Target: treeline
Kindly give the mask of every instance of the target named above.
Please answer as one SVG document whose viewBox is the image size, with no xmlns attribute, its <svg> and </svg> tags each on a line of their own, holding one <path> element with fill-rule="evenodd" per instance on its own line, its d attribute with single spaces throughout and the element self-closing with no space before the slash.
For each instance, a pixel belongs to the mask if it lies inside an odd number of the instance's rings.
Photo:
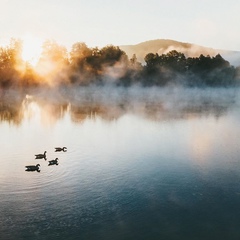
<svg viewBox="0 0 240 240">
<path fill-rule="evenodd" d="M 223 57 L 219 54 L 213 57 L 200 55 L 199 57 L 194 58 L 190 57 L 186 58 L 184 54 L 173 50 L 166 54 L 160 55 L 151 53 L 147 54 L 145 58 L 146 66 L 144 71 L 145 77 L 145 84 L 148 85 L 150 84 L 155 85 L 165 85 L 169 83 L 180 83 L 189 86 L 226 86 L 235 85 L 239 82 L 238 73 L 239 69 L 231 66 L 229 62 L 222 58 Z"/>
<path fill-rule="evenodd" d="M 174 84 L 180 84 L 186 86 L 231 86 L 239 84 L 239 68 L 234 67 L 219 54 L 213 57 L 201 55 L 195 58 L 187 57 L 182 53 L 173 50 L 166 54 L 149 53 L 146 55 L 144 64 L 139 63 L 135 54 L 129 59 L 125 52 L 118 47 L 111 45 L 101 48 L 90 48 L 83 42 L 74 43 L 69 53 L 65 47 L 60 45 L 54 41 L 46 41 L 42 47 L 42 53 L 35 67 L 22 60 L 22 41 L 13 39 L 7 47 L 0 47 L 0 88 L 12 88 L 10 87 L 25 88 L 39 86 L 57 86 L 61 85 L 68 86 L 85 86 L 91 84 L 101 85 L 110 83 L 123 86 L 130 86 L 134 84 L 138 84 L 144 86 L 164 86 Z"/>
</svg>

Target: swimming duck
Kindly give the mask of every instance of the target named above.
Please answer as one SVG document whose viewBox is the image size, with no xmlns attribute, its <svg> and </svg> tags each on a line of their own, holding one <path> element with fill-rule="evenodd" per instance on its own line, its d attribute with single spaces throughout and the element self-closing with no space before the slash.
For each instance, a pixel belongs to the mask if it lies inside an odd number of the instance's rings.
<svg viewBox="0 0 240 240">
<path fill-rule="evenodd" d="M 36 171 L 40 172 L 39 166 L 41 165 L 39 164 L 35 165 L 37 166 L 33 165 L 25 166 L 26 170 L 24 171 Z"/>
<path fill-rule="evenodd" d="M 54 160 L 47 161 L 49 162 L 48 166 L 51 165 L 58 165 L 58 158 L 57 158 Z"/>
<path fill-rule="evenodd" d="M 35 155 L 35 159 L 40 159 L 44 158 L 46 161 L 46 154 L 47 152 L 45 150 L 44 154 L 39 154 Z"/>
<path fill-rule="evenodd" d="M 61 151 L 66 152 L 67 151 L 67 147 L 61 147 L 63 148 L 59 147 L 56 147 L 55 150 L 55 152 L 60 152 Z"/>
</svg>

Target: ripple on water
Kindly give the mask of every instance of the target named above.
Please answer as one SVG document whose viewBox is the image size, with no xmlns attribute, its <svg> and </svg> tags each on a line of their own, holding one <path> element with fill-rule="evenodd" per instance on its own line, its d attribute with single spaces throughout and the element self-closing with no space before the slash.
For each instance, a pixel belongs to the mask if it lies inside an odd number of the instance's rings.
<svg viewBox="0 0 240 240">
<path fill-rule="evenodd" d="M 48 166 L 48 162 L 42 159 L 36 160 L 35 159 L 27 161 L 22 161 L 20 160 L 16 161 L 12 161 L 12 155 L 4 162 L 12 163 L 8 165 L 12 167 L 11 168 L 7 166 L 1 172 L 0 178 L 1 184 L 0 189 L 2 194 L 13 195 L 24 194 L 28 194 L 35 193 L 42 190 L 51 188 L 55 184 L 60 182 L 66 177 L 67 173 L 67 169 L 62 166 L 60 161 L 59 165 Z M 36 165 L 38 162 L 40 165 L 40 172 L 35 171 L 31 172 L 25 171 L 25 165 Z M 24 159 L 24 156 L 18 156 L 18 159 Z"/>
</svg>

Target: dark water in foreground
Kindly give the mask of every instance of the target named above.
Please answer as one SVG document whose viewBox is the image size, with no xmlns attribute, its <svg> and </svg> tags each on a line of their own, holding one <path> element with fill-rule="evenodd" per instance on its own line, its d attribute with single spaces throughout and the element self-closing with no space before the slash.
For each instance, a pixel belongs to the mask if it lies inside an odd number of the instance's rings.
<svg viewBox="0 0 240 240">
<path fill-rule="evenodd" d="M 19 100 L 10 104 L 5 102 L 1 104 L 0 141 L 1 150 L 0 157 L 0 239 L 89 239 L 107 240 L 114 239 L 189 239 L 193 240 L 232 239 L 240 239 L 240 142 L 240 108 L 238 90 L 203 90 L 199 91 L 192 89 L 178 92 L 172 90 L 167 92 L 152 90 L 144 90 L 139 96 L 134 92 L 123 92 L 117 97 L 109 96 L 105 99 L 93 91 L 90 100 L 80 95 L 67 103 L 29 96 L 18 106 Z M 47 160 L 59 158 L 59 166 L 49 166 L 44 159 L 35 160 L 33 155 L 47 151 Z M 24 165 L 41 164 L 41 172 L 24 172 Z M 53 148 L 58 146 L 68 146 L 68 152 L 55 153 Z M 111 104 L 107 105 L 108 100 Z"/>
</svg>

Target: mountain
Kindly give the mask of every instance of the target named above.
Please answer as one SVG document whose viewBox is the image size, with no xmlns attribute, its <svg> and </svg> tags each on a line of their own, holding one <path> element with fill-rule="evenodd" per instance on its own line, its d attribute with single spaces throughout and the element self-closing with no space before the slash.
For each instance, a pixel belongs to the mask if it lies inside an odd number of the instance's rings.
<svg viewBox="0 0 240 240">
<path fill-rule="evenodd" d="M 214 56 L 218 54 L 219 52 L 219 54 L 233 65 L 238 66 L 240 65 L 240 52 L 238 51 L 232 51 L 210 48 L 194 44 L 181 42 L 173 40 L 165 39 L 159 39 L 155 40 L 152 40 L 144 42 L 134 45 L 125 45 L 119 46 L 129 57 L 130 59 L 135 53 L 139 62 L 144 63 L 144 57 L 149 53 L 158 53 L 159 55 L 167 53 L 172 50 L 177 50 L 178 52 L 182 52 L 187 57 L 199 57 L 201 54 L 206 55 Z"/>
</svg>

